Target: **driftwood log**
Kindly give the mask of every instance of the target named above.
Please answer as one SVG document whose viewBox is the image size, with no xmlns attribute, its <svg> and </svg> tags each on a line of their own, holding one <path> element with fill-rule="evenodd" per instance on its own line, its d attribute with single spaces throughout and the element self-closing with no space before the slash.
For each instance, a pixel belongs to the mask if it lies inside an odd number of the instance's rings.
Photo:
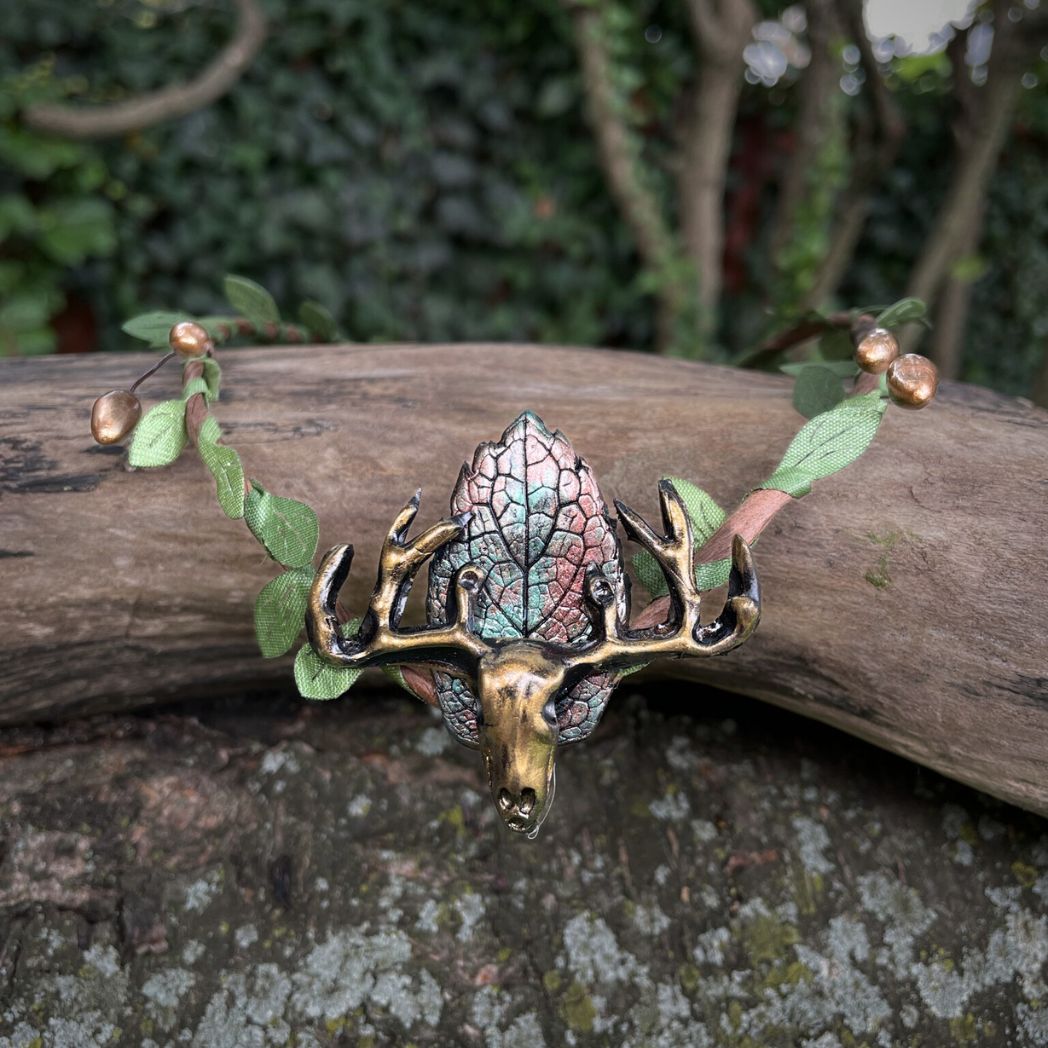
<svg viewBox="0 0 1048 1048">
<path fill-rule="evenodd" d="M 822 720 L 1017 804 L 1048 814 L 1048 497 L 1048 414 L 1020 401 L 953 384 L 925 413 L 889 412 L 874 445 L 862 459 L 777 516 L 755 549 L 766 605 L 761 627 L 748 645 L 724 659 L 661 663 L 649 673 L 680 676 L 754 696 Z M 382 536 L 407 495 L 424 483 L 423 521 L 443 515 L 460 465 L 480 440 L 493 439 L 525 407 L 564 431 L 594 468 L 607 498 L 618 497 L 656 519 L 656 480 L 663 475 L 688 476 L 729 507 L 771 471 L 799 424 L 785 379 L 627 353 L 514 345 L 314 347 L 226 352 L 220 420 L 250 473 L 273 491 L 309 502 L 321 516 L 321 548 L 352 540 L 359 551 L 345 600 L 351 609 L 365 600 Z M 263 661 L 254 646 L 253 597 L 274 572 L 242 525 L 224 518 L 214 501 L 211 478 L 191 453 L 160 475 L 128 472 L 121 449 L 95 447 L 88 433 L 89 406 L 97 393 L 126 384 L 154 358 L 129 354 L 0 363 L 0 725 L 46 720 L 288 683 L 289 660 Z M 158 398 L 179 395 L 175 369 L 147 387 Z"/>
</svg>

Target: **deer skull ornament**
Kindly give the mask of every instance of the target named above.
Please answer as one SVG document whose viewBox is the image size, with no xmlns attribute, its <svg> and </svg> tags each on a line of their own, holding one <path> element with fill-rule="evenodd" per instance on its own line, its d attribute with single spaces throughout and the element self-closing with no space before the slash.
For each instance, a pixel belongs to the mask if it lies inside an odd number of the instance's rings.
<svg viewBox="0 0 1048 1048">
<path fill-rule="evenodd" d="M 703 624 L 693 566 L 692 528 L 683 500 L 668 480 L 659 484 L 664 534 L 657 534 L 639 515 L 618 501 L 614 504 L 627 537 L 651 552 L 665 576 L 671 598 L 668 620 L 645 629 L 631 629 L 630 587 L 616 530 L 590 470 L 561 433 L 551 431 L 531 412 L 520 415 L 497 443 L 482 444 L 462 471 L 452 497 L 452 514 L 410 541 L 407 534 L 420 505 L 418 492 L 398 514 L 383 545 L 375 589 L 356 633 L 347 637 L 336 611 L 336 598 L 350 571 L 352 546 L 338 546 L 327 553 L 312 586 L 305 620 L 310 641 L 322 659 L 349 668 L 423 662 L 433 668 L 436 695 L 448 729 L 460 742 L 481 750 L 495 807 L 510 830 L 535 835 L 553 800 L 555 756 L 558 744 L 579 741 L 594 731 L 614 688 L 625 672 L 663 656 L 680 658 L 724 654 L 744 642 L 758 625 L 761 595 L 749 548 L 739 535 L 734 537 L 727 600 L 717 619 Z M 401 629 L 400 621 L 415 575 L 431 557 L 426 626 Z"/>
</svg>

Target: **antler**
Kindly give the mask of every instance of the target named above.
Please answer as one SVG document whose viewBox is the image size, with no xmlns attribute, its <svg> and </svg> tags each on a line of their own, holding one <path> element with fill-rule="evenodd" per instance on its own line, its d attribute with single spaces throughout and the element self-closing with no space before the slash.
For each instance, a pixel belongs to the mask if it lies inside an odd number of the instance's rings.
<svg viewBox="0 0 1048 1048">
<path fill-rule="evenodd" d="M 599 569 L 592 568 L 587 578 L 587 596 L 596 613 L 598 639 L 570 656 L 574 665 L 598 666 L 607 669 L 626 668 L 659 656 L 686 657 L 722 654 L 742 644 L 756 628 L 760 615 L 760 590 L 749 547 L 739 534 L 734 537 L 727 600 L 718 618 L 704 626 L 700 621 L 701 594 L 696 585 L 692 563 L 692 540 L 690 520 L 681 497 L 669 481 L 662 480 L 659 489 L 665 535 L 659 537 L 639 515 L 617 500 L 615 505 L 628 537 L 645 547 L 655 557 L 665 576 L 670 590 L 671 612 L 668 621 L 647 629 L 630 630 L 628 626 L 628 600 L 625 620 L 620 616 L 619 595 Z"/>
<path fill-rule="evenodd" d="M 461 534 L 470 516 L 466 514 L 440 521 L 409 543 L 406 535 L 417 513 L 422 491 L 418 491 L 395 519 L 381 551 L 377 581 L 368 608 L 354 637 L 343 637 L 335 607 L 337 595 L 348 577 L 353 555 L 352 545 L 336 546 L 326 554 L 311 589 L 306 616 L 307 633 L 315 651 L 330 662 L 351 667 L 418 661 L 437 663 L 472 672 L 479 657 L 489 650 L 489 645 L 475 633 L 473 620 L 476 596 L 484 579 L 473 565 L 465 565 L 456 574 L 449 589 L 446 624 L 402 630 L 398 627 L 415 575 L 426 560 L 448 542 Z"/>
</svg>

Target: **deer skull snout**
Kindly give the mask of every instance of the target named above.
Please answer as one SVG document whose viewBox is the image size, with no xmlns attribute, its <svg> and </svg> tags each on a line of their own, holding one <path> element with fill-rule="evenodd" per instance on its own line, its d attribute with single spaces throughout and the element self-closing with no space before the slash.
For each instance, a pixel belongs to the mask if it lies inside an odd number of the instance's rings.
<svg viewBox="0 0 1048 1048">
<path fill-rule="evenodd" d="M 534 643 L 512 642 L 481 658 L 477 681 L 480 743 L 493 800 L 500 816 L 510 830 L 526 833 L 535 830 L 547 813 L 552 797 L 555 755 L 558 736 L 555 699 L 564 682 L 565 668 Z"/>
</svg>

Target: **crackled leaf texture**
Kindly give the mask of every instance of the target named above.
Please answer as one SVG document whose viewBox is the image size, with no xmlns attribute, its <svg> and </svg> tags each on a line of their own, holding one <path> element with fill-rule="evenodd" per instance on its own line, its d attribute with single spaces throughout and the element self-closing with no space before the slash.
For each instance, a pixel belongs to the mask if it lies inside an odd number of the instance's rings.
<svg viewBox="0 0 1048 1048">
<path fill-rule="evenodd" d="M 589 565 L 597 565 L 614 585 L 623 575 L 619 542 L 592 473 L 560 432 L 551 432 L 534 413 L 521 414 L 496 443 L 482 444 L 462 471 L 451 499 L 451 512 L 472 514 L 465 535 L 440 551 L 433 561 L 429 578 L 428 613 L 431 623 L 444 622 L 448 588 L 454 572 L 470 562 L 482 571 L 486 579 L 477 603 L 477 630 L 485 638 L 534 638 L 560 644 L 580 644 L 589 639 L 593 630 L 584 605 L 584 579 Z M 557 701 L 562 743 L 585 738 L 596 727 L 619 675 L 600 673 L 587 677 Z M 441 672 L 436 677 L 439 700 L 449 729 L 464 742 L 476 743 L 476 702 L 466 682 Z"/>
</svg>

